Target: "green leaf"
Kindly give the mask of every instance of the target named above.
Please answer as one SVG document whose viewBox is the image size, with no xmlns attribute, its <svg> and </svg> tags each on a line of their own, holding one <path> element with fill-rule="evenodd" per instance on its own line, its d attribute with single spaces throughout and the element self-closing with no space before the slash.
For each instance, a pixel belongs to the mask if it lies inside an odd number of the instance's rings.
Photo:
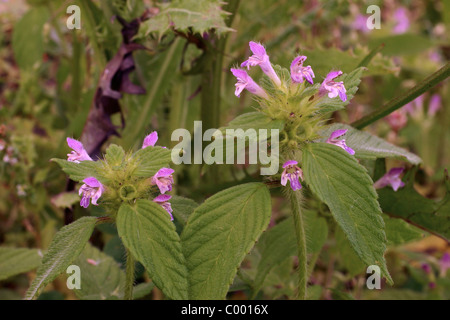
<svg viewBox="0 0 450 320">
<path fill-rule="evenodd" d="M 70 224 L 63 227 L 55 236 L 47 252 L 42 259 L 42 263 L 37 270 L 37 274 L 26 294 L 26 299 L 30 300 L 36 297 L 41 288 L 45 287 L 49 283 L 53 281 L 58 275 L 65 271 L 68 266 L 77 258 L 84 248 L 94 229 L 97 219 L 96 217 L 83 217 Z"/>
<path fill-rule="evenodd" d="M 191 199 L 178 196 L 174 195 L 170 200 L 171 206 L 173 211 L 172 213 L 174 217 L 175 220 L 180 223 L 184 226 L 187 222 L 189 217 L 198 206 L 198 203 Z"/>
<path fill-rule="evenodd" d="M 117 226 L 118 232 L 126 248 L 128 248 L 132 254 L 146 269 L 150 277 L 157 287 L 162 290 L 164 294 L 171 299 L 187 299 L 187 272 L 181 246 L 179 235 L 176 233 L 174 224 L 170 220 L 170 216 L 160 205 L 148 200 L 138 200 L 134 205 L 122 204 L 118 212 L 117 219 Z"/>
<path fill-rule="evenodd" d="M 151 19 L 142 23 L 139 30 L 139 36 L 142 37 L 154 32 L 158 33 L 160 37 L 169 29 L 173 28 L 179 31 L 203 34 L 213 28 L 218 33 L 233 31 L 233 29 L 227 27 L 224 19 L 229 14 L 221 9 L 223 3 L 218 0 L 174 0 L 167 4 L 161 5 L 161 9 L 160 13 Z"/>
<path fill-rule="evenodd" d="M 315 105 L 319 113 L 327 113 L 332 112 L 343 109 L 347 105 L 348 105 L 358 90 L 358 86 L 361 81 L 360 79 L 365 68 L 361 67 L 354 70 L 348 74 L 344 74 L 335 80 L 338 81 L 343 81 L 346 89 L 347 99 L 344 103 L 339 97 L 330 98 L 326 95 Z M 316 86 L 319 87 L 318 83 Z"/>
<path fill-rule="evenodd" d="M 386 215 L 382 215 L 385 223 L 385 228 L 387 239 L 387 244 L 396 246 L 397 245 L 405 244 L 405 243 L 413 241 L 418 240 L 424 236 L 424 232 L 417 228 L 400 219 L 392 218 Z"/>
<path fill-rule="evenodd" d="M 355 157 L 361 159 L 392 158 L 410 162 L 411 164 L 418 165 L 423 161 L 418 156 L 402 148 L 396 146 L 382 139 L 367 132 L 356 129 L 348 125 L 339 123 L 334 123 L 320 133 L 324 137 L 318 141 L 325 142 L 333 131 L 341 129 L 346 129 L 348 130 L 344 137 L 348 146 L 355 150 Z"/>
<path fill-rule="evenodd" d="M 0 247 L 0 281 L 16 275 L 30 271 L 36 268 L 40 265 L 42 257 L 41 258 L 40 250 L 36 249 L 20 248 Z"/>
<path fill-rule="evenodd" d="M 171 160 L 171 150 L 157 146 L 150 146 L 143 149 L 139 149 L 133 156 L 133 159 L 137 162 L 137 167 L 133 174 L 135 176 L 147 178 L 153 176 L 160 169 L 164 167 L 168 167 Z"/>
<path fill-rule="evenodd" d="M 82 182 L 85 178 L 90 177 L 94 177 L 101 181 L 103 180 L 101 173 L 102 165 L 99 161 L 82 161 L 79 163 L 77 163 L 61 159 L 54 159 L 56 158 L 50 160 L 60 165 L 62 169 L 65 173 L 69 175 L 69 178 L 73 180 L 78 182 Z"/>
<path fill-rule="evenodd" d="M 407 181 L 405 187 L 401 188 L 396 191 L 388 187 L 383 188 L 378 190 L 380 204 L 383 211 L 392 217 L 402 219 L 407 222 L 448 240 L 450 239 L 450 180 L 446 175 L 446 183 L 447 191 L 445 197 L 440 201 L 436 201 L 424 197 L 415 190 L 413 184 L 413 174 L 409 174 L 403 178 Z"/>
<path fill-rule="evenodd" d="M 81 284 L 81 288 L 73 290 L 79 299 L 86 300 L 102 300 L 114 298 L 123 298 L 125 282 L 125 274 L 118 264 L 114 259 L 88 243 L 85 247 L 83 251 L 73 263 L 80 267 Z"/>
<path fill-rule="evenodd" d="M 48 9 L 42 6 L 31 8 L 14 26 L 12 41 L 12 47 L 14 54 L 14 58 L 21 70 L 29 69 L 30 71 L 35 63 L 42 61 L 42 57 L 44 52 L 44 43 L 43 30 L 44 25 L 50 17 Z"/>
<path fill-rule="evenodd" d="M 270 130 L 273 129 L 283 130 L 285 124 L 284 120 L 277 120 L 272 119 L 263 113 L 261 112 L 250 112 L 240 115 L 228 123 L 228 126 L 220 128 L 220 129 L 224 135 L 227 129 L 243 129 L 241 130 L 254 129 L 257 133 L 259 129 L 268 129 L 268 139 L 270 136 Z"/>
<path fill-rule="evenodd" d="M 199 206 L 190 217 L 181 236 L 189 274 L 189 299 L 224 299 L 240 264 L 261 234 L 267 227 L 271 214 L 271 203 L 270 194 L 266 186 L 260 183 L 249 183 L 236 186 L 222 191 L 212 196 Z"/>
<path fill-rule="evenodd" d="M 324 143 L 310 143 L 303 151 L 303 169 L 305 180 L 311 189 L 323 202 L 327 204 L 333 216 L 347 236 L 353 248 L 364 263 L 368 265 L 378 265 L 388 281 L 392 282 L 385 263 L 384 254 L 386 247 L 386 236 L 384 230 L 384 224 L 381 214 L 381 210 L 377 200 L 377 195 L 373 187 L 373 182 L 364 167 L 358 164 L 355 158 L 339 147 Z"/>
<path fill-rule="evenodd" d="M 109 165 L 114 167 L 119 166 L 123 163 L 125 155 L 125 152 L 122 147 L 114 144 L 112 144 L 106 149 L 105 158 Z"/>
</svg>

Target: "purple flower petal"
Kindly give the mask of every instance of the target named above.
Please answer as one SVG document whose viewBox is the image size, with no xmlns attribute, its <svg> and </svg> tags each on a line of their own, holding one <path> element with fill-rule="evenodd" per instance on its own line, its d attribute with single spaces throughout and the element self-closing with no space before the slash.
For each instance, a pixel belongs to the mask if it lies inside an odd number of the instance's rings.
<svg viewBox="0 0 450 320">
<path fill-rule="evenodd" d="M 231 68 L 231 71 L 233 74 L 237 79 L 235 94 L 238 97 L 240 97 L 240 93 L 245 89 L 254 94 L 263 98 L 268 99 L 268 96 L 264 90 L 249 76 L 245 70 Z"/>
<path fill-rule="evenodd" d="M 93 187 L 100 187 L 102 185 L 96 178 L 92 177 L 89 177 L 85 179 L 82 181 L 88 185 L 88 186 Z"/>
<path fill-rule="evenodd" d="M 87 152 L 84 148 L 82 143 L 79 141 L 68 137 L 66 140 L 68 144 L 68 145 L 73 151 L 69 154 L 67 154 L 68 158 L 68 161 L 78 163 L 80 163 L 80 161 L 92 161 L 91 157 L 89 156 Z"/>
<path fill-rule="evenodd" d="M 292 81 L 295 83 L 303 83 L 304 79 L 306 79 L 309 83 L 313 84 L 313 80 L 311 79 L 315 77 L 315 76 L 311 66 L 304 67 L 303 62 L 308 58 L 305 56 L 297 56 L 292 62 L 290 67 L 291 77 Z"/>
<path fill-rule="evenodd" d="M 338 140 L 337 138 L 338 138 L 344 135 L 349 130 L 347 129 L 338 129 L 340 130 L 336 130 L 331 133 L 329 138 L 326 141 L 326 143 L 332 144 L 342 148 L 347 152 L 352 155 L 356 154 L 355 153 L 355 151 L 351 148 L 346 145 L 345 139 Z"/>
<path fill-rule="evenodd" d="M 156 143 L 158 139 L 158 135 L 156 131 L 154 131 L 145 137 L 143 142 L 142 149 L 147 147 L 150 146 L 154 146 Z"/>
<path fill-rule="evenodd" d="M 334 79 L 339 76 L 342 75 L 342 71 L 337 70 L 339 71 L 331 71 L 326 77 L 322 83 L 321 86 L 319 90 L 319 94 L 322 95 L 326 94 L 328 91 L 328 97 L 330 98 L 334 98 L 338 96 L 339 94 L 339 96 L 342 101 L 346 101 L 347 99 L 346 90 L 344 85 L 342 81 L 340 82 L 336 82 L 332 79 Z"/>
<path fill-rule="evenodd" d="M 338 138 L 344 135 L 349 130 L 347 129 L 338 129 L 340 130 L 336 130 L 332 132 L 329 138 L 331 140 L 337 139 Z"/>
<path fill-rule="evenodd" d="M 78 153 L 80 153 L 85 150 L 84 149 L 83 144 L 79 141 L 75 139 L 69 137 L 68 136 L 66 140 L 69 147 Z"/>
<path fill-rule="evenodd" d="M 161 194 L 159 195 L 152 200 L 155 202 L 165 202 L 171 199 L 172 197 L 171 195 L 165 194 Z"/>
<path fill-rule="evenodd" d="M 391 170 L 384 175 L 374 183 L 374 188 L 376 189 L 380 189 L 385 187 L 389 185 L 393 188 L 394 191 L 396 191 L 400 188 L 404 187 L 405 183 L 400 179 L 400 174 L 403 172 L 404 168 L 392 168 Z"/>
<path fill-rule="evenodd" d="M 289 166 L 294 166 L 298 164 L 298 162 L 294 160 L 289 160 L 285 162 L 282 167 L 285 168 Z"/>
</svg>

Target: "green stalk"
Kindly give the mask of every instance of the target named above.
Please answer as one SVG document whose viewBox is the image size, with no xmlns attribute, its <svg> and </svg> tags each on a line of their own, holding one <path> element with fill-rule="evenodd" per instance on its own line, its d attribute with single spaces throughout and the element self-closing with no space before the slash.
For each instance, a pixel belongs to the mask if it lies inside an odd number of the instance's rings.
<svg viewBox="0 0 450 320">
<path fill-rule="evenodd" d="M 308 267 L 307 264 L 307 252 L 306 245 L 305 228 L 304 219 L 302 215 L 301 207 L 302 195 L 301 191 L 294 191 L 290 188 L 286 188 L 289 194 L 288 194 L 291 204 L 292 213 L 293 217 L 297 243 L 298 267 L 297 271 L 298 273 L 298 278 L 297 299 L 302 300 L 306 300 L 307 294 Z"/>
<path fill-rule="evenodd" d="M 412 88 L 405 92 L 399 96 L 391 100 L 381 107 L 368 115 L 350 124 L 354 127 L 358 129 L 362 129 L 367 126 L 376 121 L 386 116 L 410 102 L 436 85 L 450 76 L 450 62 L 447 62 L 443 67 L 436 72 L 432 74 Z"/>
<path fill-rule="evenodd" d="M 127 300 L 132 300 L 133 298 L 133 289 L 135 278 L 135 260 L 130 251 L 127 248 L 126 252 L 127 256 L 126 265 L 126 279 L 125 288 L 124 299 Z"/>
</svg>

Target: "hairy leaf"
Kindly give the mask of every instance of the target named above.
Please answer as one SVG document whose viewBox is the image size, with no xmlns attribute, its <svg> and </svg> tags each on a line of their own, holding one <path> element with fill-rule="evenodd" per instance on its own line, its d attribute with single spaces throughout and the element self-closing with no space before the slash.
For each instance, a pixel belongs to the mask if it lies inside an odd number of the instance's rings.
<svg viewBox="0 0 450 320">
<path fill-rule="evenodd" d="M 189 299 L 224 299 L 229 287 L 233 280 L 238 268 L 245 256 L 254 245 L 256 241 L 267 226 L 271 217 L 270 196 L 267 188 L 262 183 L 250 183 L 233 187 L 222 191 L 209 198 L 205 202 L 195 209 L 183 231 L 182 236 L 183 249 L 186 259 L 189 275 Z"/>
<path fill-rule="evenodd" d="M 311 189 L 323 202 L 327 204 L 333 216 L 347 236 L 353 248 L 364 263 L 368 265 L 378 265 L 388 281 L 392 282 L 385 263 L 384 254 L 386 247 L 386 236 L 384 230 L 384 224 L 381 214 L 381 210 L 377 200 L 377 195 L 373 187 L 373 182 L 364 167 L 358 164 L 355 158 L 339 147 L 324 143 L 310 143 L 303 151 L 303 168 L 305 180 Z"/>
<path fill-rule="evenodd" d="M 164 167 L 168 167 L 171 160 L 171 150 L 157 146 L 150 146 L 139 150 L 132 156 L 139 164 L 137 168 L 133 174 L 139 177 L 150 177 L 154 175 L 158 170 Z"/>
<path fill-rule="evenodd" d="M 148 200 L 138 200 L 132 205 L 124 203 L 120 208 L 117 217 L 117 226 L 118 232 L 125 246 L 132 254 L 146 269 L 150 277 L 156 286 L 163 291 L 164 294 L 171 299 L 187 299 L 187 272 L 183 255 L 179 236 L 176 232 L 174 224 L 170 220 L 170 216 L 160 205 Z"/>
<path fill-rule="evenodd" d="M 339 123 L 335 123 L 326 128 L 325 130 L 320 133 L 323 137 L 320 141 L 324 143 L 333 131 L 341 129 L 346 129 L 348 130 L 344 137 L 348 146 L 355 150 L 355 157 L 361 159 L 394 158 L 410 162 L 411 164 L 418 165 L 423 161 L 418 156 L 402 148 L 396 146 L 382 139 L 367 132 L 356 129 L 348 125 Z"/>
<path fill-rule="evenodd" d="M 39 266 L 42 258 L 39 249 L 18 248 L 4 247 L 0 247 L 0 281 L 16 275 L 33 270 Z"/>
<path fill-rule="evenodd" d="M 26 299 L 31 300 L 37 296 L 41 288 L 53 281 L 58 275 L 65 271 L 68 266 L 77 258 L 84 248 L 92 233 L 96 223 L 97 219 L 96 217 L 83 217 L 62 228 L 55 236 L 48 250 L 42 259 L 42 263 L 37 270 L 37 274 L 26 294 Z"/>
</svg>

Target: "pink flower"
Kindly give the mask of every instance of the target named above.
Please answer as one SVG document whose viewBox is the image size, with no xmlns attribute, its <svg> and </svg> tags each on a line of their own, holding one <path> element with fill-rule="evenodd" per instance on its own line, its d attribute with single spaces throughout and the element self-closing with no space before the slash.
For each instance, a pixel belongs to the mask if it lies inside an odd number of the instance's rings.
<svg viewBox="0 0 450 320">
<path fill-rule="evenodd" d="M 290 68 L 291 74 L 291 78 L 294 83 L 303 83 L 304 79 L 306 79 L 309 83 L 313 84 L 313 79 L 315 76 L 311 66 L 304 67 L 303 62 L 308 58 L 305 56 L 297 56 L 292 62 Z"/>
<path fill-rule="evenodd" d="M 438 94 L 434 94 L 430 99 L 429 105 L 428 108 L 428 116 L 433 117 L 440 108 L 441 110 L 442 103 L 441 98 Z"/>
<path fill-rule="evenodd" d="M 153 202 L 160 204 L 169 214 L 172 222 L 174 219 L 172 214 L 173 210 L 172 211 L 171 204 L 167 201 L 171 199 L 171 196 L 169 195 L 162 194 L 160 195 L 159 195 L 153 199 Z"/>
<path fill-rule="evenodd" d="M 411 115 L 411 116 L 416 117 L 423 111 L 423 107 L 424 95 L 421 95 L 412 101 L 408 103 L 403 107 L 405 111 Z"/>
<path fill-rule="evenodd" d="M 332 144 L 338 146 L 342 148 L 350 154 L 353 155 L 355 154 L 355 151 L 351 148 L 346 145 L 345 140 L 345 139 L 338 140 L 337 138 L 341 137 L 341 136 L 345 135 L 348 130 L 349 129 L 339 129 L 341 130 L 337 130 L 331 133 L 330 137 L 326 140 L 326 143 Z"/>
<path fill-rule="evenodd" d="M 391 170 L 384 175 L 378 180 L 374 183 L 374 188 L 377 189 L 383 188 L 389 185 L 392 187 L 394 191 L 396 191 L 400 188 L 405 186 L 405 183 L 400 179 L 400 175 L 401 175 L 404 169 L 405 168 L 392 168 Z"/>
<path fill-rule="evenodd" d="M 156 143 L 158 139 L 158 135 L 156 131 L 154 131 L 145 137 L 143 142 L 142 149 L 143 149 L 149 146 L 154 146 Z"/>
<path fill-rule="evenodd" d="M 268 96 L 266 92 L 249 76 L 245 70 L 232 68 L 231 71 L 233 74 L 237 79 L 235 94 L 238 97 L 240 97 L 241 92 L 245 89 L 252 93 L 265 99 L 268 99 Z"/>
<path fill-rule="evenodd" d="M 84 184 L 80 187 L 79 191 L 79 195 L 83 194 L 82 198 L 80 202 L 80 205 L 85 208 L 88 208 L 90 201 L 90 199 L 93 205 L 97 205 L 97 201 L 101 196 L 104 190 L 104 189 L 103 185 L 95 178 L 93 177 L 89 177 L 83 180 Z"/>
<path fill-rule="evenodd" d="M 394 15 L 394 19 L 396 22 L 396 24 L 393 29 L 393 33 L 396 34 L 401 34 L 406 32 L 409 28 L 410 24 L 406 9 L 404 8 L 399 8 L 395 11 Z"/>
<path fill-rule="evenodd" d="M 367 26 L 367 22 L 368 18 L 365 16 L 361 14 L 358 14 L 353 22 L 352 27 L 354 30 L 358 30 L 364 32 L 362 33 L 367 33 L 371 31 Z"/>
<path fill-rule="evenodd" d="M 408 120 L 406 113 L 403 109 L 399 109 L 389 114 L 385 119 L 389 124 L 392 129 L 397 132 L 398 131 L 406 125 Z"/>
<path fill-rule="evenodd" d="M 248 60 L 244 61 L 241 65 L 241 67 L 247 67 L 247 70 L 249 70 L 251 66 L 255 66 L 258 65 L 265 74 L 270 77 L 277 86 L 281 86 L 281 82 L 278 76 L 275 72 L 270 62 L 269 57 L 266 53 L 265 48 L 261 44 L 251 41 L 249 44 L 251 50 L 253 54 Z"/>
<path fill-rule="evenodd" d="M 172 185 L 174 182 L 172 174 L 173 174 L 174 170 L 170 168 L 162 168 L 152 177 L 151 182 L 152 185 L 157 185 L 161 193 L 163 194 L 168 191 L 172 191 Z"/>
<path fill-rule="evenodd" d="M 301 189 L 302 187 L 301 182 L 300 184 L 299 179 L 303 180 L 303 173 L 301 169 L 297 166 L 298 162 L 294 160 L 287 160 L 283 165 L 284 170 L 283 171 L 281 177 L 281 185 L 286 186 L 288 179 L 290 182 L 291 189 L 295 191 Z"/>
<path fill-rule="evenodd" d="M 328 93 L 328 97 L 330 98 L 334 98 L 338 96 L 338 94 L 342 101 L 347 101 L 346 90 L 342 81 L 340 82 L 336 82 L 332 80 L 336 78 L 343 74 L 342 71 L 331 71 L 326 77 L 321 86 L 319 90 L 319 94 L 324 95 L 327 91 Z"/>
<path fill-rule="evenodd" d="M 87 152 L 84 148 L 82 143 L 77 140 L 68 137 L 66 140 L 67 140 L 68 145 L 73 151 L 69 154 L 67 154 L 68 158 L 68 162 L 69 161 L 77 163 L 80 163 L 80 161 L 84 161 L 89 160 L 87 161 L 92 161 L 91 157 L 89 156 Z"/>
</svg>

